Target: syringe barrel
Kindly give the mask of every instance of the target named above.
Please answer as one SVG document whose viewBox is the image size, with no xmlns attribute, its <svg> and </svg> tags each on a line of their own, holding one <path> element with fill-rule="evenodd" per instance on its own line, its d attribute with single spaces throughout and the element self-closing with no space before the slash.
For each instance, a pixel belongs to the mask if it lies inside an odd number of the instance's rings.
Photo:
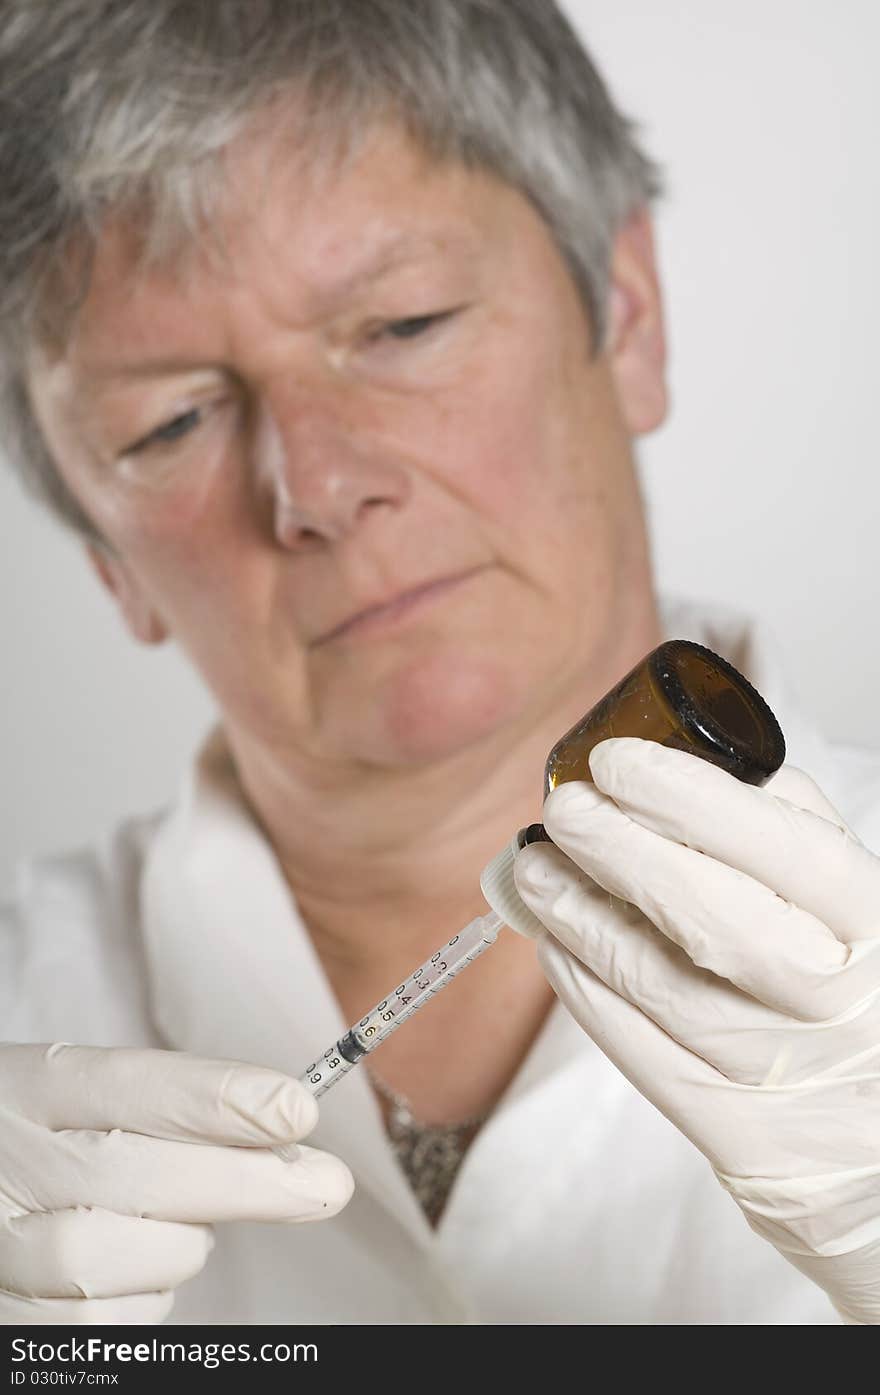
<svg viewBox="0 0 880 1395">
<path fill-rule="evenodd" d="M 493 911 L 471 922 L 425 962 L 308 1067 L 298 1079 L 317 1099 L 439 991 L 495 941 L 502 921 Z"/>
</svg>

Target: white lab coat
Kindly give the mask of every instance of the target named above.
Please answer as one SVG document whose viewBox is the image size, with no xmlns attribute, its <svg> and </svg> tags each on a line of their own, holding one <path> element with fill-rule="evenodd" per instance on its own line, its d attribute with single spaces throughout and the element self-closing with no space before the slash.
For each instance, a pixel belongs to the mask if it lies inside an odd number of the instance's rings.
<svg viewBox="0 0 880 1395">
<path fill-rule="evenodd" d="M 440 1226 L 430 1230 L 389 1147 L 366 1074 L 355 1069 L 321 1103 L 321 1121 L 309 1141 L 346 1159 L 358 1184 L 350 1206 L 330 1221 L 298 1226 L 239 1224 L 217 1226 L 217 1246 L 202 1274 L 179 1289 L 171 1323 L 807 1324 L 839 1322 L 826 1296 L 752 1233 L 700 1154 L 634 1090 L 557 1004 L 502 1100 L 466 1155 Z M 176 803 L 160 816 L 129 822 L 102 849 L 42 861 L 24 870 L 18 898 L 0 920 L 0 1030 L 6 1040 L 156 1046 L 259 1063 L 296 1074 L 346 1027 L 273 855 L 240 799 L 221 736 L 207 742 Z M 701 640 L 745 671 L 776 712 L 788 739 L 790 762 L 810 772 L 868 845 L 880 849 L 880 756 L 827 745 L 793 707 L 761 635 L 735 617 L 678 605 L 665 608 L 667 634 Z"/>
</svg>

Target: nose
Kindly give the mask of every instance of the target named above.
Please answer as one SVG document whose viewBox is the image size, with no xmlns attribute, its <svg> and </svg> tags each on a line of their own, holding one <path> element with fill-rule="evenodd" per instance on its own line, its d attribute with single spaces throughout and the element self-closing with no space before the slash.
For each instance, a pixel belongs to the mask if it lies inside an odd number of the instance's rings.
<svg viewBox="0 0 880 1395">
<path fill-rule="evenodd" d="M 338 542 L 351 534 L 377 509 L 401 509 L 409 495 L 409 473 L 381 447 L 375 429 L 360 425 L 331 403 L 288 401 L 263 409 L 256 433 L 256 471 L 260 492 L 267 505 L 274 539 L 290 551 Z"/>
</svg>

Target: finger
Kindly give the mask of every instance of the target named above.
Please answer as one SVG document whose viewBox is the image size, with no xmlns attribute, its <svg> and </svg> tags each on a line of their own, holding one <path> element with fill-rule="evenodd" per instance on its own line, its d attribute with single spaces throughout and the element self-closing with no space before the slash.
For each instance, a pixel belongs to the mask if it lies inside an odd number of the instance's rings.
<svg viewBox="0 0 880 1395">
<path fill-rule="evenodd" d="M 667 839 L 698 850 L 760 882 L 829 927 L 844 943 L 880 935 L 880 861 L 844 826 L 738 780 L 702 759 L 635 738 L 619 738 L 599 744 L 589 756 L 595 785 L 640 824 Z"/>
<path fill-rule="evenodd" d="M 694 963 L 726 979 L 774 1009 L 806 1021 L 826 1021 L 850 1010 L 877 991 L 880 980 L 880 940 L 847 947 L 814 917 L 776 895 L 754 879 L 699 852 L 651 832 L 586 783 L 560 785 L 545 803 L 544 822 L 555 843 L 608 892 L 636 905 L 651 922 L 689 955 Z"/>
<path fill-rule="evenodd" d="M 848 827 L 843 817 L 811 777 L 795 766 L 784 764 L 766 783 L 762 788 L 767 792 L 799 808 L 809 811 L 834 823 L 841 828 Z"/>
<path fill-rule="evenodd" d="M 47 1325 L 58 1326 L 81 1325 L 155 1325 L 161 1323 L 171 1312 L 174 1302 L 174 1293 L 144 1293 L 109 1299 L 52 1299 L 30 1298 L 0 1291 L 0 1325 Z"/>
<path fill-rule="evenodd" d="M 727 1081 L 708 1064 L 671 1039 L 644 1014 L 607 988 L 598 978 L 549 937 L 539 943 L 538 958 L 553 989 L 577 1021 L 629 1081 L 687 1137 L 729 1179 L 766 1174 L 765 1141 L 772 1138 L 773 1172 L 777 1178 L 815 1178 L 847 1168 L 855 1181 L 863 1168 L 871 1178 L 878 1176 L 875 1121 L 864 1101 L 876 1086 L 876 1062 L 824 1085 L 757 1088 Z M 824 1221 L 809 1205 L 802 1211 L 803 1227 L 817 1235 Z M 863 1209 L 877 1224 L 872 1190 L 854 1186 L 855 1197 L 861 1197 Z M 853 1220 L 853 1210 L 847 1210 L 846 1224 Z"/>
<path fill-rule="evenodd" d="M 610 896 L 553 844 L 539 844 L 524 849 L 515 862 L 516 886 L 523 900 L 563 946 L 617 994 L 642 1011 L 669 1036 L 705 1060 L 727 1078 L 745 1084 L 791 1083 L 811 1076 L 827 1064 L 827 1031 L 833 1024 L 839 1060 L 853 1058 L 880 1036 L 880 1004 L 831 1022 L 800 1023 L 754 999 L 715 974 L 694 964 L 685 952 L 655 928 L 636 906 Z"/>
<path fill-rule="evenodd" d="M 209 1227 L 148 1220 L 82 1207 L 63 1211 L 34 1213 L 10 1219 L 0 1230 L 0 1289 L 27 1297 L 93 1299 L 172 1290 L 201 1271 L 215 1242 Z"/>
<path fill-rule="evenodd" d="M 284 1162 L 270 1150 L 177 1143 L 114 1130 L 108 1133 L 74 1130 L 53 1133 L 0 1108 L 0 1174 L 4 1179 L 5 1203 L 10 1211 L 64 1210 L 82 1205 L 153 1220 L 204 1223 L 227 1220 L 293 1221 L 326 1218 L 339 1212 L 353 1193 L 353 1180 L 347 1166 L 334 1156 L 303 1145 L 296 1161 Z"/>
<path fill-rule="evenodd" d="M 714 1119 L 714 1096 L 726 1083 L 713 1067 L 692 1054 L 666 1034 L 644 1014 L 616 994 L 550 937 L 538 943 L 538 960 L 552 988 L 584 1030 L 637 1090 L 669 1119 L 702 1151 L 707 1152 L 715 1142 L 709 1116 Z"/>
<path fill-rule="evenodd" d="M 212 1060 L 169 1051 L 53 1045 L 11 1045 L 1 1048 L 0 1102 L 51 1129 L 124 1130 L 160 1138 L 262 1147 L 299 1139 L 311 1131 L 317 1120 L 317 1105 L 312 1095 L 296 1080 L 273 1070 L 247 1064 Z"/>
</svg>

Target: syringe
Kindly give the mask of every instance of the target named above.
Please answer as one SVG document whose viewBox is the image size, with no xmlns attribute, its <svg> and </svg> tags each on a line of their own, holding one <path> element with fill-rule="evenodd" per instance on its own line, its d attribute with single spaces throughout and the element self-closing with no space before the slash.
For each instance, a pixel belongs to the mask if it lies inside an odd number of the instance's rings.
<svg viewBox="0 0 880 1395">
<path fill-rule="evenodd" d="M 499 929 L 506 923 L 493 909 L 486 914 L 474 919 L 412 973 L 305 1070 L 298 1080 L 317 1098 L 321 1096 L 419 1009 L 495 942 Z M 296 1155 L 296 1147 L 284 1145 L 273 1150 L 281 1157 L 291 1161 Z"/>
<path fill-rule="evenodd" d="M 494 942 L 504 922 L 494 910 L 474 919 L 412 973 L 304 1071 L 298 1080 L 317 1097 L 321 1096 L 366 1055 L 373 1050 Z"/>
</svg>

